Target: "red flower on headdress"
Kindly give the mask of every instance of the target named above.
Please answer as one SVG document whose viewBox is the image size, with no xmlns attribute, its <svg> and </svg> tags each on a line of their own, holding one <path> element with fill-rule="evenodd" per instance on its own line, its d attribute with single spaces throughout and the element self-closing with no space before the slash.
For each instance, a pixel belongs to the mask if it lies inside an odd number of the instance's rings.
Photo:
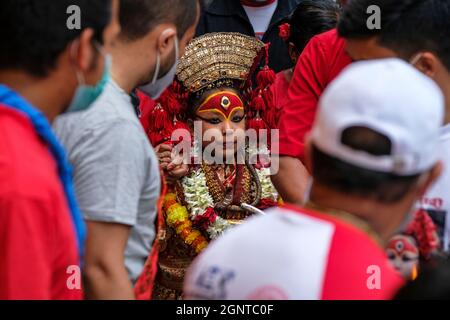
<svg viewBox="0 0 450 320">
<path fill-rule="evenodd" d="M 285 42 L 289 40 L 291 33 L 291 27 L 289 23 L 285 23 L 279 26 L 279 37 Z"/>
<path fill-rule="evenodd" d="M 411 235 L 415 237 L 418 243 L 420 253 L 425 259 L 429 259 L 432 253 L 438 251 L 440 244 L 439 239 L 437 233 L 437 228 L 432 219 L 425 210 L 419 210 L 415 215 L 414 220 L 410 224 L 407 229 L 405 233 Z"/>
</svg>

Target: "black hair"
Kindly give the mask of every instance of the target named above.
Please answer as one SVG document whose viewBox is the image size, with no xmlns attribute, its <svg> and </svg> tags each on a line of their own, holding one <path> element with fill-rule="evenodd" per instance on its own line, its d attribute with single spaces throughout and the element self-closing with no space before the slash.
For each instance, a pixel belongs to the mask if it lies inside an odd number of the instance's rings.
<svg viewBox="0 0 450 320">
<path fill-rule="evenodd" d="M 394 299 L 395 300 L 450 300 L 450 260 L 446 257 L 442 256 L 432 259 L 431 261 L 421 264 L 418 278 L 414 281 L 407 283 L 404 287 L 399 290 Z"/>
<path fill-rule="evenodd" d="M 106 26 L 110 23 L 112 15 L 112 0 L 5 0 L 1 0 L 0 5 L 0 38 L 3 39 L 0 51 L 0 69 L 19 69 L 39 77 L 44 77 L 54 68 L 60 54 L 67 48 L 68 44 L 77 38 L 85 29 L 90 28 L 94 30 L 94 39 L 103 44 L 103 32 Z M 81 29 L 69 29 L 67 24 L 71 14 L 66 12 L 71 5 L 79 6 L 81 14 Z"/>
<path fill-rule="evenodd" d="M 288 42 L 293 43 L 298 51 L 302 52 L 312 37 L 332 29 L 336 27 L 340 13 L 340 6 L 332 0 L 302 0 L 287 20 L 290 25 L 290 35 Z"/>
<path fill-rule="evenodd" d="M 377 36 L 379 44 L 396 52 L 404 59 L 410 59 L 414 54 L 425 50 L 434 53 L 450 71 L 450 1 L 446 0 L 353 0 L 347 4 L 338 25 L 338 30 L 341 37 L 352 39 L 362 39 Z M 367 8 L 372 5 L 377 5 L 381 11 L 380 19 L 381 23 L 381 29 L 372 29 L 367 27 L 367 20 L 371 14 L 367 13 Z"/>
<path fill-rule="evenodd" d="M 199 4 L 198 0 L 120 0 L 120 21 L 122 29 L 121 38 L 132 41 L 140 39 L 146 35 L 157 25 L 166 22 L 174 23 L 177 28 L 178 36 L 181 39 L 188 29 L 195 24 Z"/>
<path fill-rule="evenodd" d="M 353 195 L 367 198 L 371 198 L 377 201 L 385 203 L 391 203 L 401 200 L 410 190 L 417 181 L 420 175 L 400 176 L 390 173 L 380 172 L 366 169 L 348 163 L 327 154 L 323 152 L 313 145 L 312 148 L 312 159 L 313 167 L 312 174 L 316 182 L 340 192 Z M 341 143 L 355 150 L 367 152 L 375 156 L 391 155 L 392 144 L 386 136 L 364 127 L 352 127 L 343 131 L 341 138 Z"/>
</svg>

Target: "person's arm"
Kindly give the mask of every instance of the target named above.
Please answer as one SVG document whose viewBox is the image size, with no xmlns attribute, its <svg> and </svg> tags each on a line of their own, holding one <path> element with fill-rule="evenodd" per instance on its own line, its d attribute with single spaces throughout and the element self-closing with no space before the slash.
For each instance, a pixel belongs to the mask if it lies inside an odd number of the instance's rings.
<svg viewBox="0 0 450 320">
<path fill-rule="evenodd" d="M 109 300 L 132 300 L 135 298 L 133 288 L 128 276 L 124 263 L 124 254 L 128 239 L 130 230 L 129 226 L 117 224 L 88 221 L 87 224 L 88 236 L 86 245 L 85 266 L 84 270 L 85 290 L 86 299 L 91 299 L 96 300 L 100 299 Z"/>
<path fill-rule="evenodd" d="M 148 151 L 144 144 L 149 144 L 138 125 L 123 119 L 118 119 L 113 121 L 105 121 L 102 126 L 85 134 L 71 151 L 71 161 L 74 167 L 77 197 L 80 207 L 88 226 L 85 267 L 87 294 L 87 299 L 134 299 L 132 280 L 125 263 L 125 250 L 129 237 L 130 229 L 138 223 L 138 210 L 144 184 L 151 178 L 159 179 L 159 172 L 149 172 Z M 148 209 L 150 215 L 151 205 Z"/>
<path fill-rule="evenodd" d="M 302 204 L 309 179 L 309 174 L 305 167 L 299 159 L 286 156 L 281 156 L 279 162 L 279 170 L 277 174 L 270 176 L 273 184 L 281 196 L 284 202 L 296 204 Z"/>
<path fill-rule="evenodd" d="M 304 159 L 305 137 L 307 133 L 311 130 L 315 117 L 319 98 L 325 86 L 328 73 L 327 62 L 319 39 L 317 37 L 312 39 L 304 50 L 299 59 L 288 91 L 289 101 L 282 108 L 280 120 L 280 146 L 279 150 L 280 158 L 280 166 L 278 172 L 272 177 L 272 181 L 284 201 L 297 204 L 302 202 L 305 189 L 308 181 L 309 175 L 305 167 L 301 161 Z"/>
</svg>

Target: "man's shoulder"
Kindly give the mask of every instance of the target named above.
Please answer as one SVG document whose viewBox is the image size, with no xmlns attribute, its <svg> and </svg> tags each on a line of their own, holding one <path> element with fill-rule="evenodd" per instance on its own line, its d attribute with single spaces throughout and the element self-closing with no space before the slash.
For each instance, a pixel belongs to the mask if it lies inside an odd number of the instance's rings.
<svg viewBox="0 0 450 320">
<path fill-rule="evenodd" d="M 319 42 L 320 43 L 324 46 L 329 47 L 338 46 L 342 46 L 342 48 L 345 44 L 345 40 L 339 36 L 337 29 L 332 29 L 330 30 L 325 32 L 317 35 L 312 38 L 311 41 Z"/>
<path fill-rule="evenodd" d="M 283 205 L 285 206 L 268 209 L 263 216 L 255 216 L 248 219 L 241 225 L 233 230 L 231 230 L 217 241 L 218 244 L 223 246 L 232 245 L 246 238 L 246 243 L 252 243 L 271 242 L 276 241 L 282 244 L 283 242 L 288 243 L 297 238 L 297 248 L 305 244 L 309 245 L 316 240 L 327 239 L 327 245 L 331 246 L 333 242 L 339 241 L 344 242 L 349 242 L 351 246 L 355 246 L 369 248 L 378 253 L 382 252 L 376 241 L 363 231 L 339 218 L 327 214 L 296 206 L 290 205 Z M 335 236 L 339 233 L 339 237 Z M 274 239 L 270 239 L 273 235 Z"/>
<path fill-rule="evenodd" d="M 193 296 L 221 298 L 220 294 L 225 291 L 225 298 L 238 299 L 282 297 L 284 299 L 319 299 L 333 297 L 337 299 L 348 296 L 357 299 L 359 294 L 363 298 L 378 298 L 386 296 L 386 291 L 373 293 L 367 289 L 366 281 L 370 275 L 367 268 L 372 265 L 379 266 L 384 277 L 381 284 L 386 288 L 394 288 L 397 284 L 394 273 L 387 265 L 381 249 L 376 247 L 375 243 L 351 226 L 316 212 L 301 208 L 287 206 L 282 208 L 276 208 L 268 211 L 266 216 L 251 218 L 235 229 L 228 232 L 209 246 L 204 253 L 197 259 L 188 272 L 186 287 L 188 294 Z M 355 259 L 360 254 L 363 259 Z M 224 287 L 223 281 L 228 281 Z"/>
<path fill-rule="evenodd" d="M 58 189 L 57 166 L 47 147 L 38 136 L 34 130 L 32 124 L 24 115 L 17 111 L 4 106 L 0 105 L 0 182 L 0 194 L 13 194 L 45 199 L 50 200 Z"/>
<path fill-rule="evenodd" d="M 326 65 L 329 70 L 329 77 L 328 81 L 332 80 L 347 66 L 352 62 L 345 49 L 346 43 L 345 39 L 341 38 L 338 33 L 337 29 L 333 29 L 318 35 L 313 38 L 310 43 L 312 45 L 307 47 L 309 51 L 306 51 L 306 54 L 311 54 L 313 55 L 320 54 L 324 63 L 326 63 Z"/>
<path fill-rule="evenodd" d="M 315 36 L 312 38 L 304 50 L 304 55 L 308 55 L 311 54 L 315 55 L 320 54 L 324 60 L 331 64 L 336 57 L 340 57 L 342 59 L 346 58 L 350 60 L 345 51 L 345 47 L 346 43 L 344 39 L 340 37 L 336 29 L 330 30 Z"/>
<path fill-rule="evenodd" d="M 311 252 L 327 252 L 331 245 L 335 227 L 333 223 L 310 215 L 283 208 L 273 208 L 265 211 L 265 215 L 251 217 L 239 226 L 229 230 L 207 248 L 201 260 L 206 262 L 208 260 L 226 264 L 245 265 L 249 256 L 253 257 L 259 263 L 269 257 L 274 261 L 285 261 L 300 260 L 304 257 L 312 258 Z"/>
</svg>

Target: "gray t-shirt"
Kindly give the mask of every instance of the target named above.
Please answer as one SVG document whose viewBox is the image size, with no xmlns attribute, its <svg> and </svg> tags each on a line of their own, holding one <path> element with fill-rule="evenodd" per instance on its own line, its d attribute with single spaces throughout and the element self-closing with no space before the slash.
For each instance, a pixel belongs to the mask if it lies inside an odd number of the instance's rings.
<svg viewBox="0 0 450 320">
<path fill-rule="evenodd" d="M 55 122 L 54 129 L 68 153 L 70 161 L 74 168 L 74 178 L 77 198 L 82 212 L 86 220 L 127 225 L 132 227 L 125 253 L 125 264 L 133 284 L 141 273 L 155 237 L 155 223 L 158 199 L 160 195 L 160 173 L 157 158 L 135 113 L 130 96 L 111 80 L 100 97 L 87 111 L 60 116 Z"/>
</svg>

